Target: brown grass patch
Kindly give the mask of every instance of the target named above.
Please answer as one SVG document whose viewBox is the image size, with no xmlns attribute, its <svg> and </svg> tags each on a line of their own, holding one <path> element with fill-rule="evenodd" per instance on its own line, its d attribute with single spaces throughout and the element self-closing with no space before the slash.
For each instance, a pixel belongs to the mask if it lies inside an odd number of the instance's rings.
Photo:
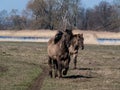
<svg viewBox="0 0 120 90">
<path fill-rule="evenodd" d="M 0 72 L 5 72 L 9 69 L 7 67 L 0 66 Z"/>
</svg>

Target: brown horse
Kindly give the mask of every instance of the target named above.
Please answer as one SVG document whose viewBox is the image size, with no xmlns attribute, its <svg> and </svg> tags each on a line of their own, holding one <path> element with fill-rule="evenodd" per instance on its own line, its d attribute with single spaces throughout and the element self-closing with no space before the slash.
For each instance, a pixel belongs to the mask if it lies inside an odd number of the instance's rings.
<svg viewBox="0 0 120 90">
<path fill-rule="evenodd" d="M 76 69 L 77 59 L 79 49 L 80 47 L 83 51 L 84 47 L 84 41 L 83 34 L 77 34 L 73 35 L 71 42 L 71 44 L 69 48 L 69 52 L 71 57 L 73 58 L 74 64 L 74 69 Z"/>
<path fill-rule="evenodd" d="M 48 48 L 47 48 L 49 60 L 48 61 L 49 69 L 50 67 L 49 73 L 52 78 L 53 76 L 53 68 L 55 72 L 54 75 L 56 78 L 57 76 L 57 70 L 58 72 L 58 77 L 61 78 L 62 76 L 62 71 L 64 76 L 65 75 L 66 75 L 69 68 L 70 59 L 69 50 L 70 42 L 73 36 L 72 30 L 67 30 L 67 29 L 64 31 L 58 31 L 56 35 L 48 41 Z"/>
</svg>

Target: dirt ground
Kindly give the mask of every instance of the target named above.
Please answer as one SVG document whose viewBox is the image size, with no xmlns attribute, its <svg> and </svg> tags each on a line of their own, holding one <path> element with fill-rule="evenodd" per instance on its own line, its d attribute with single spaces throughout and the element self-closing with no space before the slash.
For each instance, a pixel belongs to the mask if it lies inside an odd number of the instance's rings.
<svg viewBox="0 0 120 90">
<path fill-rule="evenodd" d="M 43 66 L 41 66 L 42 70 L 42 72 L 31 85 L 27 90 L 40 90 L 43 84 L 44 80 L 48 74 L 47 75 L 48 71 L 48 68 L 47 68 Z"/>
</svg>

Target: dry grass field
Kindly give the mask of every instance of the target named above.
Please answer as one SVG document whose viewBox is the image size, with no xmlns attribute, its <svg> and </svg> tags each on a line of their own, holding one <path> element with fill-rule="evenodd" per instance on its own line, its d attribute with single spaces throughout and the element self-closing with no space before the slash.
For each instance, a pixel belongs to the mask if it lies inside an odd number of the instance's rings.
<svg viewBox="0 0 120 90">
<path fill-rule="evenodd" d="M 114 33 L 116 32 L 102 32 L 104 31 L 100 32 L 101 31 L 97 32 L 95 31 L 91 31 L 87 30 L 89 31 L 79 30 L 73 30 L 73 33 L 77 34 L 78 33 L 83 33 L 84 35 L 85 41 L 84 39 L 85 44 L 100 44 L 97 42 L 97 38 L 103 38 L 112 39 L 110 38 L 115 39 L 120 39 L 120 32 Z M 0 30 L 0 36 L 14 36 L 19 37 L 26 36 L 31 37 L 29 36 L 34 37 L 51 37 L 55 35 L 56 31 L 57 30 L 50 31 L 52 30 L 21 30 L 15 31 L 11 30 L 13 31 L 9 30 Z M 109 43 L 104 43 L 104 45 L 109 45 Z M 115 43 L 115 45 L 120 45 L 120 43 Z M 3 39 L 2 41 L 4 41 Z"/>
<path fill-rule="evenodd" d="M 39 37 L 37 36 L 44 37 L 49 37 L 54 36 L 54 35 L 56 32 L 56 30 L 0 30 L 0 36 L 32 36 Z M 97 31 L 93 31 L 89 30 L 91 31 L 87 30 L 88 31 L 84 30 L 73 30 L 73 33 L 78 33 L 89 34 L 93 34 L 98 37 L 101 38 L 120 38 L 120 32 L 109 32 Z"/>
<path fill-rule="evenodd" d="M 120 45 L 116 46 L 92 45 L 85 45 L 85 49 L 83 50 L 79 50 L 78 61 L 76 70 L 73 69 L 73 61 L 71 61 L 70 65 L 70 69 L 68 72 L 67 76 L 65 76 L 61 79 L 54 79 L 49 77 L 47 71 L 48 71 L 47 58 L 47 54 L 46 50 L 47 46 L 47 43 L 36 43 L 10 42 L 0 42 L 0 90 L 120 90 Z"/>
</svg>

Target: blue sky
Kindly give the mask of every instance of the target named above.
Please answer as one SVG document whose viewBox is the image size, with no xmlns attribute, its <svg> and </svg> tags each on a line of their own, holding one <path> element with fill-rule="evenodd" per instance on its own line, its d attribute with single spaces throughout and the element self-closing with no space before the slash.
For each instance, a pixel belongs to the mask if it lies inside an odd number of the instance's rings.
<svg viewBox="0 0 120 90">
<path fill-rule="evenodd" d="M 29 0 L 0 0 L 0 11 L 4 9 L 8 11 L 11 11 L 13 9 L 19 9 L 17 10 L 21 11 L 26 8 L 26 6 Z"/>
<path fill-rule="evenodd" d="M 26 8 L 26 6 L 29 0 L 0 0 L 0 11 L 4 9 L 8 11 L 11 11 L 13 9 L 19 9 L 17 10 L 21 11 Z M 99 5 L 97 4 L 101 1 L 106 1 L 111 2 L 114 0 L 82 0 L 82 4 L 83 6 L 88 8 L 88 7 L 92 8 L 90 7 L 94 7 L 94 5 Z"/>
<path fill-rule="evenodd" d="M 82 6 L 84 6 L 86 8 L 91 8 L 95 6 L 96 5 L 97 5 L 102 1 L 106 1 L 112 3 L 114 1 L 112 0 L 82 0 Z"/>
</svg>

